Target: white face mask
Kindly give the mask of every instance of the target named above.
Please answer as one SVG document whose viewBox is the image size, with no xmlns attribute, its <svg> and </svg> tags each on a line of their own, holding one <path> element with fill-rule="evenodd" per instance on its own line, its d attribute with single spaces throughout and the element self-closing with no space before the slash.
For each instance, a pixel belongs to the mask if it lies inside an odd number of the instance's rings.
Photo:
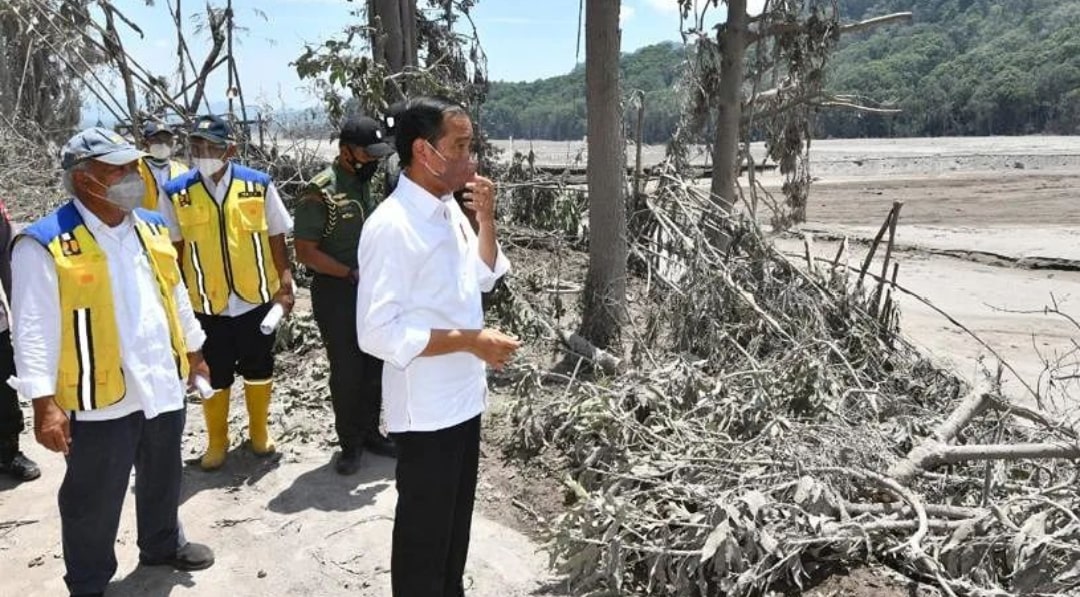
<svg viewBox="0 0 1080 597">
<path fill-rule="evenodd" d="M 172 156 L 173 148 L 171 144 L 157 143 L 149 145 L 149 152 L 154 159 L 161 160 L 163 161 L 168 159 Z"/>
<path fill-rule="evenodd" d="M 105 200 L 125 212 L 130 212 L 139 206 L 143 199 L 146 191 L 145 184 L 141 176 L 136 172 L 131 172 L 106 189 Z M 98 184 L 103 184 L 95 179 Z"/>
<path fill-rule="evenodd" d="M 191 166 L 206 175 L 210 176 L 215 174 L 225 166 L 225 162 L 219 158 L 193 157 L 191 160 Z"/>
</svg>

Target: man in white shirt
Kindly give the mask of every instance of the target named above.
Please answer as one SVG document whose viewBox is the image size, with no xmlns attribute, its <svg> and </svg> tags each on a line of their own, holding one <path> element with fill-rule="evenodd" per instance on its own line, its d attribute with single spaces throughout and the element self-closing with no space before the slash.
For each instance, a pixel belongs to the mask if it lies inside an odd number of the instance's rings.
<svg viewBox="0 0 1080 597">
<path fill-rule="evenodd" d="M 209 548 L 185 540 L 178 518 L 182 471 L 181 442 L 185 419 L 185 392 L 196 376 L 210 376 L 200 351 L 205 336 L 191 310 L 164 222 L 156 213 L 136 209 L 146 190 L 135 163 L 143 154 L 110 130 L 92 128 L 75 135 L 62 149 L 63 182 L 74 199 L 20 233 L 13 250 L 12 324 L 17 376 L 10 381 L 20 394 L 33 400 L 36 438 L 44 447 L 66 455 L 67 468 L 59 497 L 67 585 L 72 595 L 102 595 L 117 567 L 115 544 L 122 505 L 134 466 L 140 562 L 145 565 L 167 565 L 184 571 L 207 568 L 215 561 Z"/>
<path fill-rule="evenodd" d="M 19 481 L 29 481 L 40 478 L 40 468 L 20 451 L 20 436 L 24 428 L 24 419 L 16 391 L 4 381 L 15 374 L 14 354 L 11 342 L 9 297 L 11 286 L 11 247 L 13 232 L 4 203 L 0 200 L 0 473 Z"/>
<path fill-rule="evenodd" d="M 481 298 L 510 267 L 496 241 L 494 186 L 490 180 L 476 175 L 471 153 L 473 127 L 465 108 L 441 98 L 416 98 L 395 116 L 395 144 L 403 169 L 395 190 L 365 222 L 358 250 L 357 332 L 361 349 L 385 361 L 383 372 L 383 401 L 386 424 L 398 447 L 396 478 L 398 497 L 393 535 L 391 570 L 394 597 L 459 597 L 465 594 L 462 581 L 466 561 L 479 460 L 480 416 L 486 404 L 486 364 L 500 369 L 520 345 L 516 339 L 484 326 Z M 479 229 L 475 233 L 452 193 L 464 189 L 465 207 L 475 213 Z"/>
<path fill-rule="evenodd" d="M 207 336 L 204 352 L 211 371 L 214 395 L 202 402 L 209 443 L 200 463 L 204 470 L 215 470 L 224 465 L 229 444 L 228 418 L 231 389 L 236 373 L 243 377 L 251 450 L 260 457 L 276 452 L 267 427 L 272 390 L 274 334 L 263 334 L 259 326 L 276 303 L 288 314 L 294 303 L 293 281 L 285 238 L 294 223 L 268 174 L 231 162 L 237 150 L 231 125 L 216 116 L 198 117 L 188 135 L 192 170 L 170 180 L 164 187 L 166 197 L 158 207 L 167 224 L 178 252 L 193 309 Z"/>
</svg>

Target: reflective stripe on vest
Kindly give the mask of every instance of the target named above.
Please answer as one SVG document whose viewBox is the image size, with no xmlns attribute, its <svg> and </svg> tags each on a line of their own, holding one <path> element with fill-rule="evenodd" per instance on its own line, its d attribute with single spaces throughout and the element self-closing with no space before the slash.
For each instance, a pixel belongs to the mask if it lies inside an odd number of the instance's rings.
<svg viewBox="0 0 1080 597">
<path fill-rule="evenodd" d="M 48 250 L 55 262 L 60 306 L 60 355 L 57 374 L 55 400 L 64 410 L 81 411 L 99 409 L 120 402 L 126 391 L 110 276 L 106 256 L 83 221 L 74 204 L 69 203 L 27 229 L 21 234 L 35 239 Z M 169 327 L 174 361 L 180 379 L 186 379 L 189 373 L 186 345 L 173 290 L 180 281 L 180 273 L 176 263 L 176 255 L 163 220 L 157 213 L 136 210 L 135 228 L 157 282 Z"/>
<path fill-rule="evenodd" d="M 166 189 L 182 233 L 183 247 L 183 273 L 193 308 L 198 313 L 220 315 L 227 308 L 229 296 L 234 293 L 247 303 L 262 304 L 270 301 L 279 288 L 279 279 L 271 254 L 265 208 L 266 192 L 270 182 L 267 175 L 233 164 L 231 179 L 223 202 L 220 207 L 205 186 L 200 172 L 193 170 L 169 182 Z"/>
</svg>

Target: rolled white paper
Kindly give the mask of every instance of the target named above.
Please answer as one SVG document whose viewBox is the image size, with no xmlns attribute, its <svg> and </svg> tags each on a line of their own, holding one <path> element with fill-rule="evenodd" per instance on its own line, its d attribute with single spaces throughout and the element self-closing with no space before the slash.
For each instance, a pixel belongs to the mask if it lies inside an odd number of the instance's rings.
<svg viewBox="0 0 1080 597">
<path fill-rule="evenodd" d="M 268 335 L 272 334 L 280 323 L 284 315 L 284 309 L 279 303 L 275 303 L 262 322 L 260 326 L 261 331 L 264 335 Z"/>
<path fill-rule="evenodd" d="M 200 375 L 195 377 L 194 385 L 200 396 L 204 399 L 210 398 L 215 393 L 209 381 Z"/>
</svg>

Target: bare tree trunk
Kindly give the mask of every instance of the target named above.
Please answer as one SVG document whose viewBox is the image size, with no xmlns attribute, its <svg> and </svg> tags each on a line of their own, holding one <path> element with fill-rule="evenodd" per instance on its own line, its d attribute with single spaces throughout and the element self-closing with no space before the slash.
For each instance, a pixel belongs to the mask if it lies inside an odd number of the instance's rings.
<svg viewBox="0 0 1080 597">
<path fill-rule="evenodd" d="M 625 162 L 620 103 L 619 74 L 620 40 L 619 20 L 620 0 L 586 0 L 586 56 L 589 222 L 589 246 L 590 260 L 585 289 L 582 335 L 598 347 L 607 348 L 617 341 L 626 308 L 627 227 L 625 205 Z"/>
<path fill-rule="evenodd" d="M 368 0 L 368 15 L 372 38 L 371 43 L 374 59 L 385 65 L 391 73 L 399 73 L 411 66 L 417 65 L 416 0 Z M 405 91 L 391 84 L 387 100 L 391 102 L 403 99 Z"/>
<path fill-rule="evenodd" d="M 403 53 L 403 68 L 407 66 L 416 66 L 418 63 L 418 41 L 416 25 L 417 23 L 417 15 L 416 0 L 400 1 Z"/>
<path fill-rule="evenodd" d="M 729 0 L 727 21 L 719 41 L 722 54 L 721 77 L 718 95 L 712 159 L 714 167 L 711 185 L 711 199 L 725 215 L 731 213 L 735 199 L 738 147 L 740 136 L 742 89 L 744 77 L 744 57 L 749 36 L 748 29 L 747 0 Z"/>
<path fill-rule="evenodd" d="M 12 18 L 4 14 L 0 14 L 0 112 L 7 115 L 15 116 L 14 94 L 10 91 L 16 88 L 12 81 L 12 67 L 18 56 L 16 39 L 20 37 Z"/>
</svg>

